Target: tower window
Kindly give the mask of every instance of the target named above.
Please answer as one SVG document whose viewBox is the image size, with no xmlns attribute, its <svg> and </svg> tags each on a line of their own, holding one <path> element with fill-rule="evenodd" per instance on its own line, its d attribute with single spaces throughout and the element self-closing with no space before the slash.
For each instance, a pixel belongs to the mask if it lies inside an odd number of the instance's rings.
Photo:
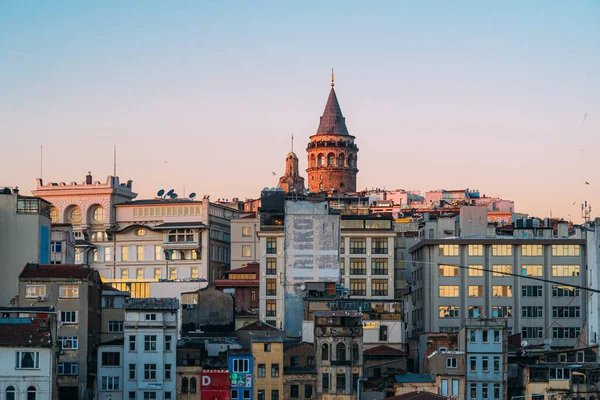
<svg viewBox="0 0 600 400">
<path fill-rule="evenodd" d="M 344 165 L 344 154 L 340 154 L 338 157 L 338 166 L 343 167 Z"/>
<path fill-rule="evenodd" d="M 335 157 L 333 153 L 330 153 L 328 156 L 328 166 L 334 166 L 334 163 Z"/>
</svg>

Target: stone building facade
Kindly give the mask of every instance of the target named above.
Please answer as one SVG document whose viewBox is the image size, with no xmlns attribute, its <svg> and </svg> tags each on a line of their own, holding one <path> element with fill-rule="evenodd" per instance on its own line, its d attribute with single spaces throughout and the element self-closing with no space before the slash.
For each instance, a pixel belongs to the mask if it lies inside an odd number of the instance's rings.
<svg viewBox="0 0 600 400">
<path fill-rule="evenodd" d="M 311 136 L 307 146 L 308 160 L 308 188 L 313 193 L 325 191 L 356 192 L 357 158 L 358 148 L 354 142 L 355 137 L 349 134 L 336 94 L 332 79 L 332 87 L 316 134 Z"/>
</svg>

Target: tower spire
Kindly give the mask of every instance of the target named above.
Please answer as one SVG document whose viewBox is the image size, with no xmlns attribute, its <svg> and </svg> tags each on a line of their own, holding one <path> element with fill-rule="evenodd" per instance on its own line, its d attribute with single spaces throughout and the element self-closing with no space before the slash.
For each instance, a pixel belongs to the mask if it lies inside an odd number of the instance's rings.
<svg viewBox="0 0 600 400">
<path fill-rule="evenodd" d="M 291 138 L 291 152 L 293 152 L 293 146 L 294 138 L 292 133 Z"/>
<path fill-rule="evenodd" d="M 332 68 L 331 79 L 331 87 L 333 88 L 335 84 L 334 81 L 334 68 Z"/>
</svg>

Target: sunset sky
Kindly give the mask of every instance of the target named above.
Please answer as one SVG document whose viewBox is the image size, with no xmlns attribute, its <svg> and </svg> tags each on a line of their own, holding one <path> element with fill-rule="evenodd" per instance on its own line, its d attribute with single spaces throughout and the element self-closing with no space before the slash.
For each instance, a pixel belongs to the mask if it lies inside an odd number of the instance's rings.
<svg viewBox="0 0 600 400">
<path fill-rule="evenodd" d="M 101 182 L 113 171 L 113 145 L 118 147 L 118 174 L 122 180 L 132 179 L 139 197 L 152 197 L 160 188 L 211 195 L 211 199 L 239 197 L 256 198 L 263 187 L 277 185 L 293 133 L 302 172 L 306 177 L 306 145 L 316 129 L 328 95 L 331 67 L 336 71 L 336 91 L 349 129 L 359 147 L 358 187 L 421 189 L 479 189 L 482 194 L 516 200 L 516 210 L 541 217 L 551 214 L 580 222 L 580 203 L 587 200 L 600 211 L 600 1 L 555 2 L 337 1 L 268 2 L 252 1 L 96 1 L 0 1 L 0 186 L 18 186 L 28 194 L 40 174 L 40 145 L 44 148 L 43 177 L 45 181 L 83 181 L 88 170 Z"/>
</svg>

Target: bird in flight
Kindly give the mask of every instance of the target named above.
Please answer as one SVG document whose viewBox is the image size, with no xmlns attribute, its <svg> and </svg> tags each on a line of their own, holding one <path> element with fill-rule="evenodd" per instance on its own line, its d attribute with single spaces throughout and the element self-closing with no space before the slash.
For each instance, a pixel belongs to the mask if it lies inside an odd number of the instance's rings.
<svg viewBox="0 0 600 400">
<path fill-rule="evenodd" d="M 590 185 L 590 183 L 586 181 L 585 183 L 586 185 Z"/>
<path fill-rule="evenodd" d="M 276 173 L 277 172 L 271 172 L 273 176 L 274 175 L 275 177 Z"/>
</svg>

